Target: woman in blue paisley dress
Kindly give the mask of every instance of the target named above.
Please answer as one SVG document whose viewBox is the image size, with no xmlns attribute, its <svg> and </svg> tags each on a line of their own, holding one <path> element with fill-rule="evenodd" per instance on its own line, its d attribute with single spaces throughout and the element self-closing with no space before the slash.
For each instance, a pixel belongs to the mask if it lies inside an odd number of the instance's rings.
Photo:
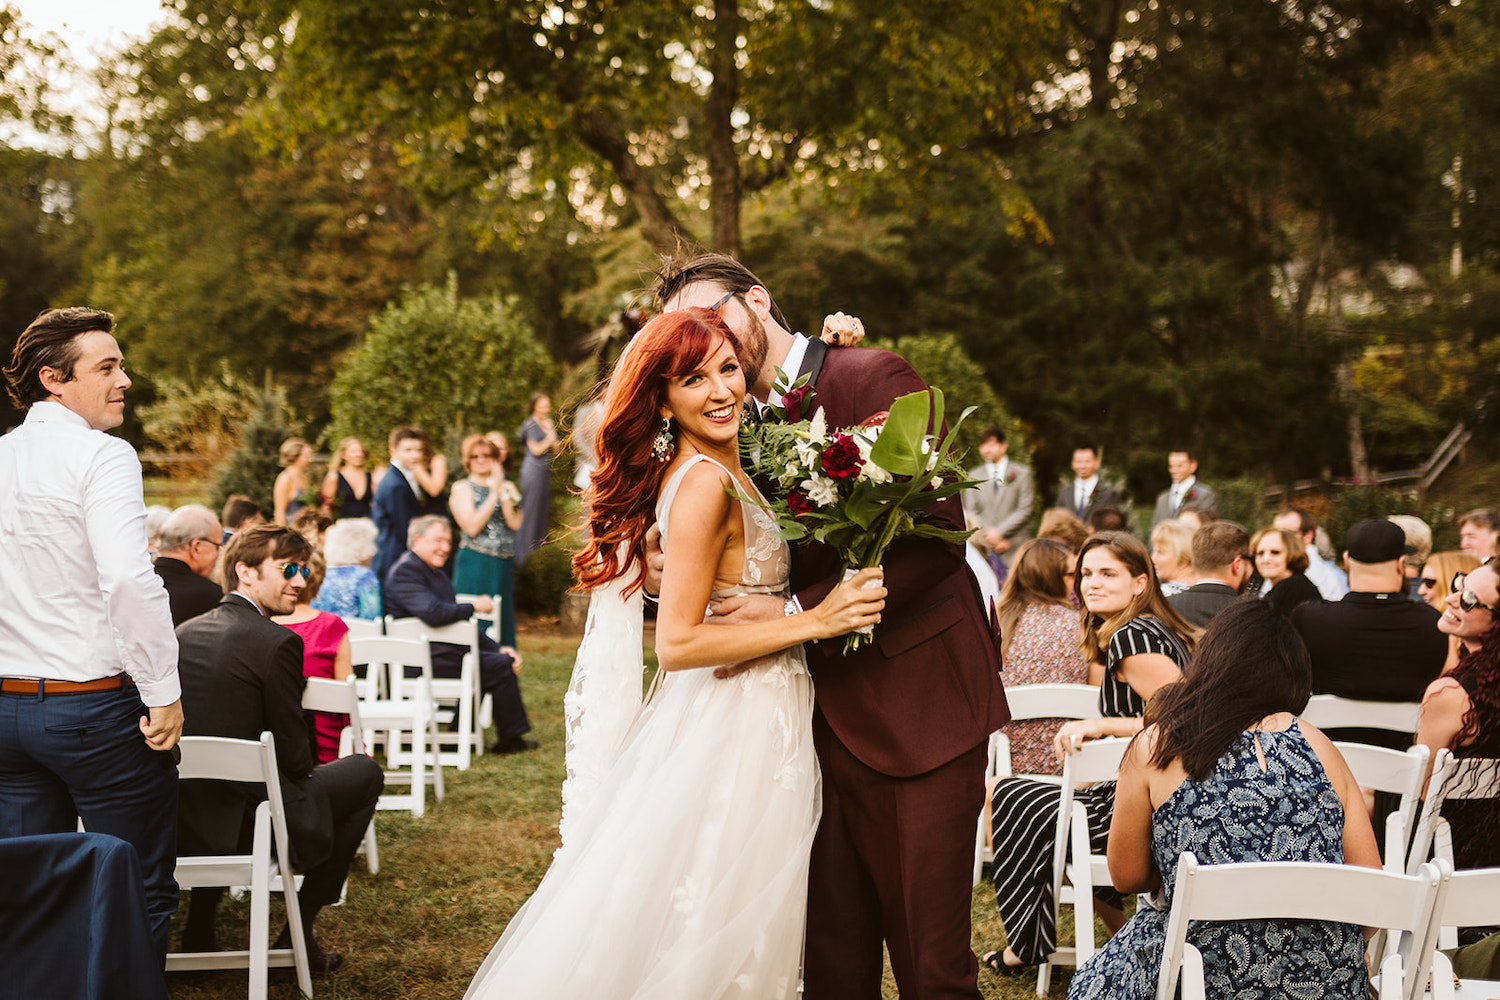
<svg viewBox="0 0 1500 1000">
<path fill-rule="evenodd" d="M 1077 591 L 1083 611 L 1079 647 L 1092 672 L 1101 674 L 1098 718 L 1067 721 L 1058 731 L 1053 743 L 1059 759 L 1075 742 L 1106 737 L 1133 737 L 1141 728 L 1146 703 L 1161 686 L 1179 679 L 1189 660 L 1197 631 L 1182 620 L 1162 594 L 1148 550 L 1127 532 L 1101 532 L 1089 537 L 1079 552 L 1075 569 Z M 980 962 L 1001 976 L 1036 975 L 1036 966 L 1056 949 L 1052 856 L 1062 788 L 1057 784 L 1010 776 L 997 782 L 989 800 L 994 851 L 993 884 L 1007 939 L 1005 948 L 986 952 Z M 1104 851 L 1114 800 L 1114 782 L 1103 782 L 1077 790 L 1074 801 L 1085 806 L 1093 851 Z M 1095 888 L 1097 913 L 1110 929 L 1123 925 L 1122 898 L 1108 886 Z"/>
<path fill-rule="evenodd" d="M 1154 893 L 1154 907 L 1143 898 L 1135 916 L 1073 976 L 1069 1000 L 1149 998 L 1155 991 L 1179 855 L 1191 849 L 1204 864 L 1258 861 L 1306 861 L 1381 867 L 1376 842 L 1358 785 L 1331 740 L 1296 715 L 1305 708 L 1311 690 L 1310 661 L 1299 635 L 1286 619 L 1262 602 L 1247 599 L 1231 605 L 1213 619 L 1181 681 L 1162 688 L 1148 706 L 1147 726 L 1134 741 L 1121 765 L 1108 847 L 1110 875 L 1117 890 Z M 1240 999 L 1364 1000 L 1369 989 L 1360 927 L 1324 921 L 1257 920 L 1192 925 L 1187 938 L 1203 952 L 1207 997 Z"/>
</svg>

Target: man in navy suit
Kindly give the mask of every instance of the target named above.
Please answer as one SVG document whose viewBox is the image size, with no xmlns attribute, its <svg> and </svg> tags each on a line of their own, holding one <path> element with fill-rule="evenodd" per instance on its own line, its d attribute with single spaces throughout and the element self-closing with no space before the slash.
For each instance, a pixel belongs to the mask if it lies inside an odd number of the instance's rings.
<svg viewBox="0 0 1500 1000">
<path fill-rule="evenodd" d="M 413 519 L 408 529 L 410 550 L 395 561 L 383 581 L 384 612 L 395 617 L 415 617 L 434 627 L 472 618 L 475 613 L 494 613 L 488 597 L 479 597 L 474 604 L 457 602 L 452 582 L 443 570 L 452 548 L 452 531 L 446 517 L 427 514 Z M 519 689 L 517 675 L 521 668 L 521 655 L 512 647 L 501 647 L 481 631 L 480 678 L 481 689 L 492 697 L 493 722 L 498 739 L 488 752 L 502 754 L 522 752 L 537 748 L 537 742 L 524 737 L 531 728 Z M 434 677 L 460 677 L 464 647 L 456 644 L 437 642 L 431 644 Z"/>
<path fill-rule="evenodd" d="M 816 687 L 813 733 L 823 777 L 823 812 L 811 854 L 805 976 L 807 1000 L 879 998 L 884 943 L 902 996 L 980 997 L 970 931 L 974 826 L 984 801 L 984 773 L 989 735 L 1011 718 L 999 676 L 998 645 L 987 624 L 980 593 L 959 546 L 926 539 L 897 539 L 883 559 L 888 602 L 871 644 L 844 655 L 841 642 L 806 644 L 805 653 Z M 754 275 L 732 258 L 712 253 L 672 266 L 659 277 L 655 292 L 663 308 L 713 307 L 740 339 L 747 386 L 758 399 L 780 403 L 781 396 L 772 383 L 778 366 L 793 379 L 805 373 L 813 393 L 803 412 L 824 408 L 829 427 L 850 427 L 890 407 L 895 398 L 927 387 L 907 363 L 891 352 L 855 348 L 831 350 L 821 341 L 791 334 L 769 293 Z M 837 584 L 841 574 L 840 554 L 821 543 L 798 543 L 792 551 L 791 583 L 796 605 L 813 608 Z M 774 594 L 730 598 L 723 608 L 727 621 L 772 618 L 788 611 Z M 933 506 L 934 515 L 947 529 L 964 529 L 961 501 L 953 496 Z"/>
<path fill-rule="evenodd" d="M 382 581 L 391 567 L 406 552 L 408 527 L 412 519 L 424 513 L 424 495 L 415 470 L 422 467 L 428 445 L 428 437 L 422 430 L 412 427 L 399 427 L 391 433 L 389 444 L 390 466 L 375 490 L 372 513 L 377 529 L 376 553 L 371 562 L 371 569 Z"/>
</svg>

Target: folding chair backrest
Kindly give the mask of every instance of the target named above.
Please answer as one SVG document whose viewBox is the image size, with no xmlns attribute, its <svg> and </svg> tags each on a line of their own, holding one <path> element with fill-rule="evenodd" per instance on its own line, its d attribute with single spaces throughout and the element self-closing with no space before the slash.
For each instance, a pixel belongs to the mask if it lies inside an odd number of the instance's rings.
<svg viewBox="0 0 1500 1000">
<path fill-rule="evenodd" d="M 1407 841 L 1415 825 L 1421 802 L 1420 791 L 1428 760 L 1428 748 L 1424 745 L 1415 745 L 1402 752 L 1366 744 L 1338 741 L 1334 744 L 1348 764 L 1358 785 L 1401 796 L 1400 803 L 1388 818 L 1385 834 L 1385 868 L 1394 871 L 1405 871 Z"/>
<path fill-rule="evenodd" d="M 430 677 L 431 671 L 431 659 L 428 643 L 424 640 L 407 638 L 396 638 L 386 637 L 351 640 L 351 658 L 353 663 L 366 663 L 371 665 L 370 676 L 375 676 L 377 666 L 385 666 L 387 670 L 388 693 L 392 699 L 401 700 L 406 682 L 404 667 L 422 668 L 424 675 Z"/>
<path fill-rule="evenodd" d="M 1442 822 L 1440 813 L 1444 802 L 1449 799 L 1500 798 L 1500 758 L 1456 758 L 1445 747 L 1437 753 L 1407 862 L 1409 872 L 1426 859 L 1433 849 L 1434 838 Z"/>
<path fill-rule="evenodd" d="M 1059 684 L 1019 685 L 1005 688 L 1005 693 L 1012 720 L 1047 718 L 1079 719 L 1099 716 L 1099 687 L 1085 684 Z"/>
<path fill-rule="evenodd" d="M 384 634 L 384 619 L 366 619 L 350 617 L 340 617 L 348 628 L 348 634 L 351 639 L 362 638 L 378 637 Z"/>
<path fill-rule="evenodd" d="M 479 620 L 478 616 L 436 627 L 429 625 L 418 618 L 410 617 L 396 618 L 386 617 L 386 635 L 393 637 L 450 643 L 467 646 L 477 655 L 479 648 Z"/>
<path fill-rule="evenodd" d="M 1130 740 L 1123 738 L 1106 738 L 1083 742 L 1065 761 L 1062 782 L 1062 793 L 1054 843 L 1053 890 L 1054 905 L 1059 897 L 1068 851 L 1070 829 L 1073 818 L 1073 804 L 1074 792 L 1080 785 L 1115 779 Z M 1075 865 L 1088 865 L 1087 858 L 1074 858 Z"/>
<path fill-rule="evenodd" d="M 215 779 L 260 784 L 267 782 L 262 741 L 202 736 L 184 736 L 179 741 L 181 760 L 178 766 L 178 779 Z M 274 754 L 271 771 L 274 775 Z"/>
<path fill-rule="evenodd" d="M 328 678 L 312 677 L 307 679 L 301 706 L 306 710 L 348 715 L 350 719 L 350 727 L 356 735 L 362 731 L 357 683 L 357 678 L 351 676 L 342 682 Z"/>
<path fill-rule="evenodd" d="M 1157 989 L 1158 1000 L 1171 1000 L 1189 944 L 1185 941 L 1190 920 L 1234 921 L 1260 919 L 1330 920 L 1402 931 L 1401 955 L 1406 956 L 1401 996 L 1411 982 L 1424 982 L 1429 957 L 1425 945 L 1446 884 L 1441 865 L 1425 864 L 1415 876 L 1349 865 L 1303 862 L 1285 862 L 1200 865 L 1192 851 L 1186 851 L 1179 858 Z M 1384 977 L 1399 971 L 1389 960 L 1381 970 Z M 1382 995 L 1392 995 L 1388 987 Z"/>
<path fill-rule="evenodd" d="M 1373 728 L 1414 735 L 1418 724 L 1421 706 L 1419 702 L 1385 702 L 1349 699 L 1334 695 L 1313 695 L 1302 713 L 1303 718 L 1320 729 L 1337 728 Z"/>
<path fill-rule="evenodd" d="M 1500 925 L 1500 867 L 1456 871 L 1452 874 L 1437 921 L 1440 925 L 1464 927 L 1488 927 Z"/>
</svg>

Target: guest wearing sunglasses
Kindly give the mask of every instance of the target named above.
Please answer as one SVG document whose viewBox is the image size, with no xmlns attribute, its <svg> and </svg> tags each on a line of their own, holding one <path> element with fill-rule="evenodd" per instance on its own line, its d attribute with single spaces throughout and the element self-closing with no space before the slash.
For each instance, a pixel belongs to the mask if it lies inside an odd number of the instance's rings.
<svg viewBox="0 0 1500 1000">
<path fill-rule="evenodd" d="M 1437 628 L 1438 614 L 1431 606 L 1407 599 L 1402 561 L 1411 550 L 1400 527 L 1387 519 L 1371 519 L 1351 526 L 1345 540 L 1350 592 L 1341 600 L 1302 603 L 1291 612 L 1291 620 L 1308 646 L 1312 664 L 1313 692 L 1366 700 L 1417 702 L 1428 684 L 1439 675 L 1447 655 L 1447 641 Z M 1404 750 L 1411 742 L 1409 735 L 1364 728 L 1331 730 L 1329 734 L 1335 740 L 1350 740 Z"/>
<path fill-rule="evenodd" d="M 1469 573 L 1481 565 L 1481 561 L 1466 551 L 1451 550 L 1432 554 L 1421 567 L 1417 581 L 1417 596 L 1433 607 L 1441 614 L 1446 610 L 1448 597 L 1452 593 L 1451 584 L 1456 575 Z M 1463 649 L 1457 636 L 1449 634 L 1449 652 L 1442 673 L 1447 674 L 1453 670 Z"/>
<path fill-rule="evenodd" d="M 216 608 L 177 628 L 186 734 L 257 740 L 263 730 L 273 732 L 295 866 L 306 877 L 297 897 L 314 974 L 327 974 L 344 963 L 340 954 L 321 951 L 313 935 L 314 921 L 323 906 L 338 901 L 351 861 L 371 818 L 385 780 L 379 764 L 360 754 L 315 766 L 316 752 L 300 702 L 305 684 L 303 638 L 266 617 L 292 613 L 308 578 L 311 545 L 303 536 L 282 525 L 261 525 L 236 533 L 224 550 L 224 571 L 230 589 Z M 184 854 L 222 854 L 248 851 L 249 818 L 261 798 L 236 783 L 183 781 L 178 816 L 178 847 Z M 215 950 L 214 916 L 222 889 L 194 889 L 182 943 L 186 952 Z M 284 930 L 276 947 L 286 947 L 290 935 Z"/>
<path fill-rule="evenodd" d="M 1463 758 L 1500 758 L 1500 628 L 1495 624 L 1500 603 L 1500 575 L 1492 558 L 1468 574 L 1457 574 L 1438 625 L 1441 631 L 1458 639 L 1462 649 L 1456 669 L 1427 685 L 1416 741 L 1428 747 L 1433 757 L 1442 747 Z M 1462 869 L 1500 865 L 1500 799 L 1445 800 L 1442 812 L 1452 828 L 1455 866 Z M 1497 776 L 1481 773 L 1477 780 L 1490 781 Z"/>
</svg>

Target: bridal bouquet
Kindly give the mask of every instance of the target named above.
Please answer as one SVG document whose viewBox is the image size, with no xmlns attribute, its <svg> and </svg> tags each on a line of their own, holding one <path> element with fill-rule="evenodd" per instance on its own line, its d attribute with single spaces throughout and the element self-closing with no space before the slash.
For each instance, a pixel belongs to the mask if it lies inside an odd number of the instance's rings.
<svg viewBox="0 0 1500 1000">
<path fill-rule="evenodd" d="M 785 493 L 764 502 L 752 500 L 775 517 L 782 535 L 789 543 L 809 538 L 830 545 L 841 553 L 847 577 L 859 569 L 877 566 L 896 537 L 913 536 L 963 543 L 969 532 L 944 528 L 933 521 L 927 508 L 972 486 L 952 446 L 957 428 L 974 408 L 969 406 L 942 439 L 927 430 L 943 427 L 944 395 L 938 389 L 898 397 L 887 412 L 874 415 L 856 428 L 829 429 L 822 407 L 808 420 L 797 419 L 810 398 L 810 387 L 793 384 L 775 415 L 796 422 L 769 422 L 745 430 L 759 476 L 777 483 Z M 871 640 L 868 630 L 847 636 L 846 653 Z"/>
</svg>

